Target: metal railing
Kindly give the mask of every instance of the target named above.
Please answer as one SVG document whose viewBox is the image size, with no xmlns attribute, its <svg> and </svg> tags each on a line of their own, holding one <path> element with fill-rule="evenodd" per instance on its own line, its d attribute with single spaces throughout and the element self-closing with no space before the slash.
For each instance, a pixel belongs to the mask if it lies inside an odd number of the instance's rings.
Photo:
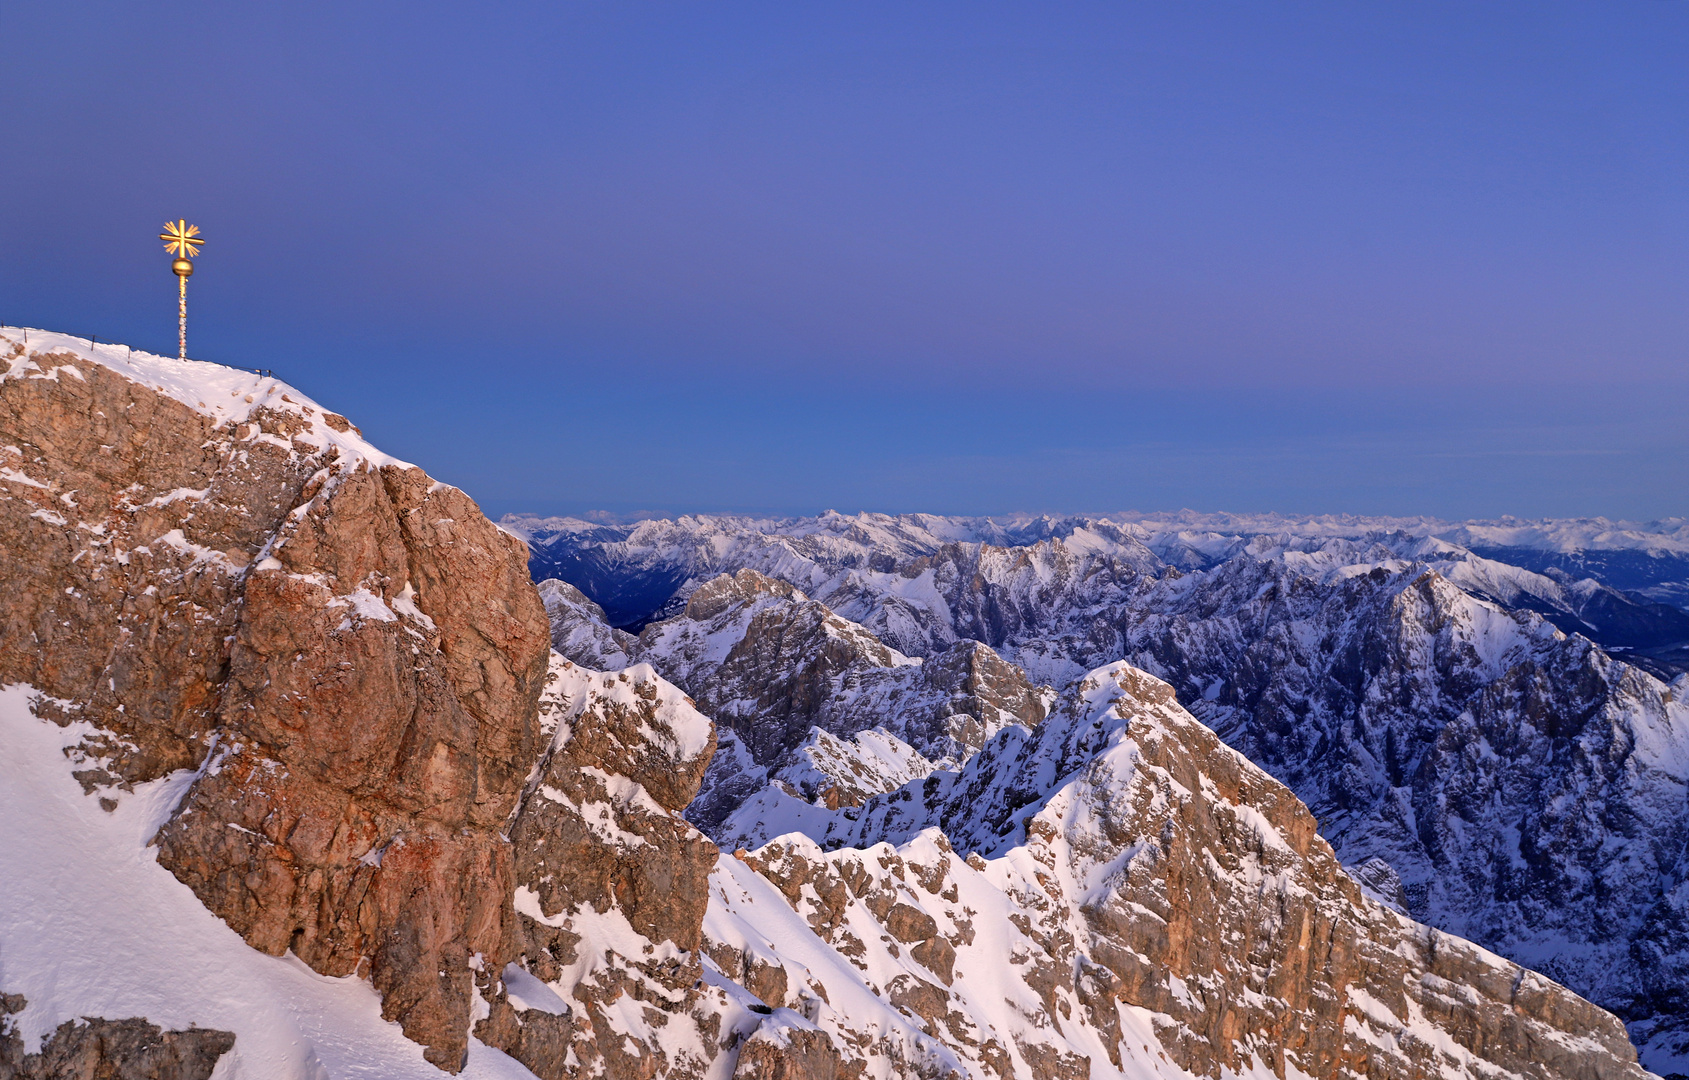
<svg viewBox="0 0 1689 1080">
<path fill-rule="evenodd" d="M 230 364 L 221 364 L 217 361 L 208 361 L 190 357 L 189 359 L 197 362 L 218 363 L 222 366 L 247 371 L 264 378 L 279 378 L 273 370 L 266 368 L 243 368 Z M 29 328 L 7 324 L 0 322 L 0 330 L 19 330 L 23 332 L 23 343 L 27 348 Z M 90 334 L 85 339 L 92 348 L 100 344 L 96 335 Z M 108 348 L 118 347 L 121 343 L 108 340 L 105 344 Z M 134 349 L 125 343 L 121 345 L 131 357 Z M 155 354 L 167 359 L 173 359 L 160 354 Z"/>
</svg>

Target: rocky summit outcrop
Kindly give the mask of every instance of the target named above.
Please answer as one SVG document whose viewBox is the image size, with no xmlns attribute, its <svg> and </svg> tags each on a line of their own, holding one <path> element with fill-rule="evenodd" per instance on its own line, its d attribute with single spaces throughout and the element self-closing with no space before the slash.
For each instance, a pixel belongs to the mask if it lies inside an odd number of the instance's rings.
<svg viewBox="0 0 1689 1080">
<path fill-rule="evenodd" d="M 516 945 L 511 848 L 501 835 L 540 747 L 536 708 L 549 652 L 546 616 L 526 573 L 524 545 L 489 523 L 465 494 L 371 448 L 349 423 L 272 379 L 213 365 L 163 360 L 37 334 L 30 344 L 0 341 L 0 577 L 0 682 L 26 682 L 62 704 L 47 709 L 59 723 L 87 722 L 78 776 L 104 799 L 176 770 L 197 770 L 197 780 L 156 838 L 160 861 L 256 948 L 279 955 L 289 949 L 322 974 L 368 976 L 382 995 L 383 1012 L 449 1071 L 463 1066 L 473 996 L 472 965 L 507 963 Z"/>
</svg>

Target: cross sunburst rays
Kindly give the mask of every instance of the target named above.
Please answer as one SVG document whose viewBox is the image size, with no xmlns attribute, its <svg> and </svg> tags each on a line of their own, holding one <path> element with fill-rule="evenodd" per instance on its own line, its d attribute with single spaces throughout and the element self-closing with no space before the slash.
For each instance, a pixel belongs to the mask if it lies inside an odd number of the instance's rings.
<svg viewBox="0 0 1689 1080">
<path fill-rule="evenodd" d="M 164 241 L 166 250 L 179 258 L 197 256 L 199 247 L 204 243 L 197 226 L 187 224 L 184 219 L 173 222 L 167 222 L 159 238 Z"/>
</svg>

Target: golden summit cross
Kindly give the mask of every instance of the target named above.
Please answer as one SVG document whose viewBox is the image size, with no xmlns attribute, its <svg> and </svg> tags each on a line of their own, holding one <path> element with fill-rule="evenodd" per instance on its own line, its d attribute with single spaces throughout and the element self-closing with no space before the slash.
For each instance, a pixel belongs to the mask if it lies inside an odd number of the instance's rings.
<svg viewBox="0 0 1689 1080">
<path fill-rule="evenodd" d="M 166 222 L 159 238 L 164 241 L 166 251 L 176 256 L 171 267 L 179 280 L 179 358 L 186 360 L 186 284 L 194 269 L 191 259 L 199 254 L 199 248 L 204 242 L 197 226 L 187 224 L 184 218 L 173 222 Z"/>
</svg>

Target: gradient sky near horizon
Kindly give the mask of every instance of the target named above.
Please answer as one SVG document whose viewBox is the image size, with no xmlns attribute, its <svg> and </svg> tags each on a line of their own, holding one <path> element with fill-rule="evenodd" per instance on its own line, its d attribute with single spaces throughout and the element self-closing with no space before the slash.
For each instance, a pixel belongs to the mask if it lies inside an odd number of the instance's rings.
<svg viewBox="0 0 1689 1080">
<path fill-rule="evenodd" d="M 685 512 L 1208 510 L 1653 518 L 1689 514 L 1689 4 L 558 4 L 97 4 L 11 0 L 0 11 L 10 61 L 0 92 L 0 319 L 173 352 L 175 284 L 156 234 L 165 218 L 188 217 L 210 238 L 190 287 L 190 354 L 276 373 L 355 420 L 377 444 L 470 491 L 490 513 Z"/>
</svg>

